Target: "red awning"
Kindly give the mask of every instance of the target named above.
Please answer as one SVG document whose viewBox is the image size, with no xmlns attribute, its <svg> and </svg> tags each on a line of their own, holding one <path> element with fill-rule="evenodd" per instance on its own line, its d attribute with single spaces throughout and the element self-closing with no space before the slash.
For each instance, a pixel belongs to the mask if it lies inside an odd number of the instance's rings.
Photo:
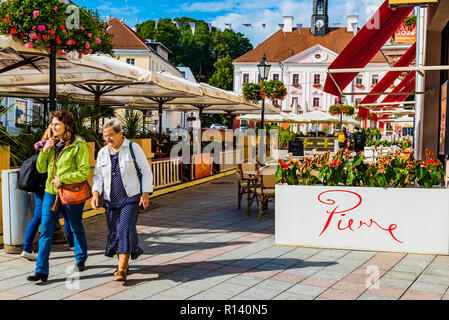
<svg viewBox="0 0 449 320">
<path fill-rule="evenodd" d="M 408 92 L 412 92 L 415 88 L 415 80 L 416 72 L 412 71 L 401 81 L 399 85 L 394 88 L 391 92 L 395 93 L 404 92 L 402 93 Z M 382 103 L 393 102 L 400 102 L 405 100 L 408 96 L 409 95 L 387 95 L 389 96 L 385 97 Z M 405 98 L 402 100 L 400 99 Z"/>
<path fill-rule="evenodd" d="M 415 86 L 414 80 L 416 72 L 412 70 L 405 78 L 391 91 L 392 93 L 407 92 L 412 92 Z M 401 102 L 405 100 L 409 95 L 389 95 L 380 103 L 395 102 Z M 370 113 L 368 108 L 363 107 L 359 107 L 358 116 L 364 118 L 368 118 Z M 382 108 L 389 107 L 388 105 L 383 105 Z M 374 109 L 378 111 L 378 108 Z M 403 100 L 399 99 L 403 98 Z"/>
<path fill-rule="evenodd" d="M 403 21 L 412 11 L 414 7 L 400 7 L 393 10 L 388 5 L 389 1 L 385 0 L 374 15 L 363 28 L 362 28 L 328 68 L 331 69 L 362 68 L 366 66 L 392 35 L 400 26 Z M 325 83 L 324 91 L 332 95 L 341 96 L 340 87 L 342 91 L 356 76 L 358 72 L 350 73 L 336 73 L 328 76 Z M 372 25 L 379 20 L 379 26 Z"/>
<path fill-rule="evenodd" d="M 372 93 L 379 92 L 385 92 L 394 82 L 402 73 L 402 71 L 390 71 L 375 85 L 371 91 Z M 416 43 L 414 43 L 399 60 L 395 63 L 393 67 L 407 67 L 412 63 L 416 56 Z M 361 104 L 371 104 L 376 102 L 380 95 L 367 95 L 361 102 Z"/>
</svg>

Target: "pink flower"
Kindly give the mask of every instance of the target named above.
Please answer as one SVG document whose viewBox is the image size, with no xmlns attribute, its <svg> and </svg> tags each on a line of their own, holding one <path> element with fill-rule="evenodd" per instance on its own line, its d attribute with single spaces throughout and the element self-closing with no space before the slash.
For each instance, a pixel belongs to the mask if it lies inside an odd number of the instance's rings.
<svg viewBox="0 0 449 320">
<path fill-rule="evenodd" d="M 101 40 L 98 38 L 97 37 L 96 42 L 97 44 L 101 44 Z"/>
<path fill-rule="evenodd" d="M 58 11 L 58 7 L 56 6 L 54 6 L 54 11 Z"/>
<path fill-rule="evenodd" d="M 80 29 L 83 30 L 84 30 L 84 26 L 80 26 Z"/>
<path fill-rule="evenodd" d="M 26 43 L 25 47 L 26 45 L 26 48 L 30 49 L 34 49 L 32 48 L 34 47 L 32 43 Z"/>
<path fill-rule="evenodd" d="M 38 25 L 37 28 L 40 32 L 45 31 L 46 27 L 43 25 Z"/>
<path fill-rule="evenodd" d="M 92 36 L 92 34 L 90 33 L 88 33 L 88 37 L 91 38 Z"/>
<path fill-rule="evenodd" d="M 90 43 L 87 41 L 86 40 L 85 46 L 88 50 L 90 47 Z"/>
<path fill-rule="evenodd" d="M 40 14 L 39 11 L 37 11 L 37 10 L 33 12 L 33 15 L 35 19 L 36 19 L 39 14 Z"/>
<path fill-rule="evenodd" d="M 29 35 L 30 39 L 37 39 L 38 37 L 36 33 L 31 34 Z"/>
</svg>

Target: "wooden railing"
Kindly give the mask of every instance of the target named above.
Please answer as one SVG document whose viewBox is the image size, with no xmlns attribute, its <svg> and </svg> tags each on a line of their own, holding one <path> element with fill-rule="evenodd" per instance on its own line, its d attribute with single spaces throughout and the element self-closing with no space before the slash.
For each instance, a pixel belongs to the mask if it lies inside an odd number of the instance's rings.
<svg viewBox="0 0 449 320">
<path fill-rule="evenodd" d="M 178 158 L 173 158 L 153 159 L 151 163 L 151 167 L 153 175 L 153 186 L 154 190 L 173 185 L 177 184 L 182 182 L 182 157 L 176 157 Z"/>
</svg>

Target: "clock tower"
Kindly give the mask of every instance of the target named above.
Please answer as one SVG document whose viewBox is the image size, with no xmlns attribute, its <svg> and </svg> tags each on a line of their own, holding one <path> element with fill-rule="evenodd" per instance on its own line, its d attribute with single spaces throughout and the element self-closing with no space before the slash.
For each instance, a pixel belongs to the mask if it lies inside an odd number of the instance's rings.
<svg viewBox="0 0 449 320">
<path fill-rule="evenodd" d="M 328 24 L 329 20 L 328 15 L 328 0 L 313 0 L 313 13 L 311 21 L 311 33 L 315 36 L 325 36 L 328 32 Z"/>
</svg>

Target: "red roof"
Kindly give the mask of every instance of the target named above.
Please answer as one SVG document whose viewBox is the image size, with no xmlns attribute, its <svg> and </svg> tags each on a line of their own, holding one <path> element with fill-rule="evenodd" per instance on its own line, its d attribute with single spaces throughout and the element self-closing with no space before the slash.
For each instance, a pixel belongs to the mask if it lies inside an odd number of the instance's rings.
<svg viewBox="0 0 449 320">
<path fill-rule="evenodd" d="M 312 35 L 309 28 L 302 28 L 301 33 L 299 33 L 297 28 L 293 28 L 293 31 L 284 33 L 281 29 L 258 46 L 252 50 L 233 61 L 239 63 L 259 63 L 265 53 L 268 62 L 281 62 L 310 48 L 318 44 L 339 54 L 354 37 L 353 32 L 348 32 L 346 28 L 329 28 L 329 33 L 324 36 L 316 36 Z M 371 63 L 386 63 L 385 59 L 381 53 L 377 53 L 373 58 Z"/>
</svg>

